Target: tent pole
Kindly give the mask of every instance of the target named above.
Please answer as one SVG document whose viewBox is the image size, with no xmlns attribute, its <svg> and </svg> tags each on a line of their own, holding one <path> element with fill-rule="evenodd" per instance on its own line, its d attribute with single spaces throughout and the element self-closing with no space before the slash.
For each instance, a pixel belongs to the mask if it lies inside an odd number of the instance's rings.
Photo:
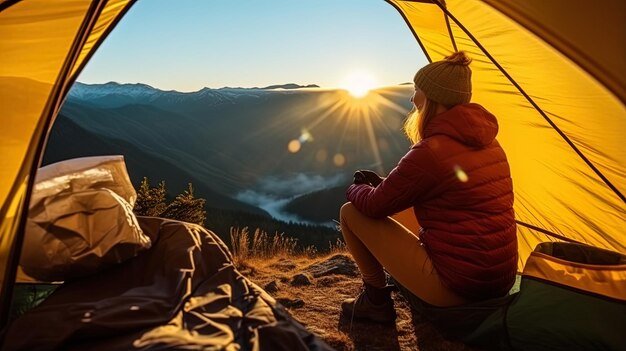
<svg viewBox="0 0 626 351">
<path fill-rule="evenodd" d="M 4 2 L 0 3 L 0 12 L 13 5 L 22 0 L 7 0 Z"/>
<path fill-rule="evenodd" d="M 523 226 L 532 230 L 540 232 L 546 235 L 562 241 L 573 243 L 584 244 L 584 243 L 552 232 L 521 221 L 517 220 L 514 221 L 519 225 Z"/>
<path fill-rule="evenodd" d="M 448 15 L 444 11 L 444 16 L 445 20 L 452 46 L 453 46 L 454 52 L 458 52 L 458 50 L 455 39 L 454 35 L 453 35 L 449 19 Z M 442 6 L 446 7 L 446 5 L 445 0 L 440 0 Z"/>
<path fill-rule="evenodd" d="M 450 24 L 449 18 L 446 13 L 445 15 L 444 13 L 447 28 L 448 30 L 449 36 L 455 52 L 458 52 L 458 50 L 452 30 Z"/>
</svg>

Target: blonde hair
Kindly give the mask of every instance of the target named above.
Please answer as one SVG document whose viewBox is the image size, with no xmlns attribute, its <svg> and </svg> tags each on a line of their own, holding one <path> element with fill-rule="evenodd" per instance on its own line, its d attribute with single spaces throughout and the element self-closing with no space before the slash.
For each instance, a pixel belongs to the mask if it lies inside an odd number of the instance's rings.
<svg viewBox="0 0 626 351">
<path fill-rule="evenodd" d="M 423 107 L 419 110 L 414 107 L 409 113 L 405 121 L 403 128 L 404 132 L 412 143 L 418 143 L 424 136 L 424 131 L 427 126 L 437 114 L 437 108 L 438 104 L 430 99 L 426 98 Z"/>
</svg>

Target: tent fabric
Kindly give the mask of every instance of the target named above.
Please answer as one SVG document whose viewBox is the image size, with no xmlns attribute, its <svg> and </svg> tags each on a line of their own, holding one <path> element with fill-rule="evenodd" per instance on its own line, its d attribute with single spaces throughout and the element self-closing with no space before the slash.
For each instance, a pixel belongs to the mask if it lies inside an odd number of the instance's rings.
<svg viewBox="0 0 626 351">
<path fill-rule="evenodd" d="M 626 334 L 623 329 L 626 324 L 626 255 L 578 244 L 566 243 L 542 243 L 533 252 L 523 273 L 519 294 L 506 310 L 505 322 L 509 348 L 515 350 L 571 350 L 575 349 L 616 350 L 623 349 L 626 344 Z M 599 288 L 606 284 L 610 287 Z"/>
<path fill-rule="evenodd" d="M 521 276 L 519 290 L 504 297 L 452 307 L 440 307 L 429 305 L 401 286 L 400 291 L 407 299 L 412 308 L 422 314 L 448 336 L 462 341 L 470 345 L 490 350 L 621 350 L 626 343 L 626 335 L 623 331 L 626 319 L 626 255 L 580 244 L 547 242 L 539 245 L 533 252 Z M 604 285 L 615 286 L 615 289 L 597 289 Z M 580 278 L 582 282 L 572 284 L 574 278 Z M 561 263 L 558 267 L 553 266 L 555 262 Z"/>
<path fill-rule="evenodd" d="M 153 247 L 134 258 L 90 276 L 68 282 L 58 288 L 38 306 L 19 317 L 9 326 L 2 350 L 148 350 L 176 349 L 286 351 L 333 349 L 298 323 L 269 295 L 237 271 L 227 247 L 215 234 L 198 225 L 151 217 L 137 217 L 141 228 L 153 240 Z"/>
<path fill-rule="evenodd" d="M 626 52 L 626 4 L 620 0 L 602 0 L 600 7 L 598 2 L 583 0 L 530 0 L 518 1 L 484 0 L 484 2 L 511 18 L 537 35 L 556 48 L 602 83 L 618 97 L 622 103 L 626 103 L 626 65 L 624 60 Z M 581 13 L 585 16 L 581 22 Z"/>
<path fill-rule="evenodd" d="M 535 279 L 554 282 L 567 287 L 621 301 L 626 302 L 626 256 L 615 252 L 595 248 L 591 248 L 571 243 L 541 243 L 531 254 L 524 269 L 524 275 Z"/>
<path fill-rule="evenodd" d="M 501 340 L 500 346 L 492 348 L 499 350 L 560 350 L 564 351 L 575 350 L 622 350 L 626 344 L 626 334 L 623 329 L 626 324 L 626 303 L 605 299 L 544 281 L 534 280 L 530 278 L 523 278 L 520 293 L 507 309 L 505 317 L 506 333 L 509 337 Z M 493 345 L 496 339 L 486 340 L 487 345 Z"/>
<path fill-rule="evenodd" d="M 0 68 L 0 105 L 2 109 L 2 127 L 0 131 L 0 198 L 2 202 L 0 209 L 0 282 L 2 288 L 2 320 L 6 314 L 7 298 L 15 271 L 21 238 L 26 204 L 45 138 L 55 114 L 80 69 L 119 19 L 135 1 L 131 0 L 85 1 L 77 0 L 20 0 L 0 2 L 0 50 L 2 57 Z"/>
<path fill-rule="evenodd" d="M 535 246 L 540 242 L 564 239 L 624 253 L 626 249 L 626 237 L 623 233 L 626 217 L 626 150 L 623 146 L 623 136 L 626 132 L 626 108 L 618 96 L 602 84 L 600 75 L 584 69 L 596 64 L 609 71 L 608 79 L 624 84 L 623 66 L 626 43 L 623 39 L 626 20 L 626 3 L 622 1 L 604 1 L 577 7 L 578 2 L 524 1 L 514 5 L 510 1 L 447 0 L 445 5 L 428 1 L 388 0 L 404 18 L 430 60 L 437 61 L 457 50 L 465 50 L 473 59 L 473 101 L 483 105 L 498 117 L 500 126 L 498 139 L 508 156 L 514 185 L 520 259 L 519 270 L 523 269 L 525 261 Z M 557 51 L 561 47 L 573 47 L 591 59 L 586 66 L 576 65 L 582 58 Z M 539 14 L 532 23 L 514 21 Z M 613 46 L 608 48 L 598 43 L 606 39 Z M 581 39 L 575 34 L 583 29 L 586 37 Z M 610 13 L 600 25 L 597 18 Z M 558 12 L 552 8 L 557 4 L 563 5 Z M 580 28 L 572 28 L 574 21 Z M 555 34 L 546 38 L 545 33 Z"/>
</svg>

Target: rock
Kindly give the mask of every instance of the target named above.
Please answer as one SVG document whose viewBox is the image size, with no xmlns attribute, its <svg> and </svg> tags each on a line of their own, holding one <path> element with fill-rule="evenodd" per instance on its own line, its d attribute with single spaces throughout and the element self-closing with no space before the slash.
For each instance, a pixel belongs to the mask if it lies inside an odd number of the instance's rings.
<svg viewBox="0 0 626 351">
<path fill-rule="evenodd" d="M 328 276 L 326 277 L 322 277 L 317 281 L 317 285 L 319 286 L 326 287 L 330 287 L 336 285 L 338 281 L 339 282 L 343 279 L 337 276 Z"/>
<path fill-rule="evenodd" d="M 263 288 L 265 291 L 271 294 L 276 292 L 279 290 L 278 285 L 278 284 L 275 280 L 265 285 Z"/>
<path fill-rule="evenodd" d="M 302 299 L 297 299 L 281 298 L 277 298 L 276 301 L 288 308 L 299 308 L 303 307 L 305 303 Z"/>
<path fill-rule="evenodd" d="M 337 254 L 322 262 L 308 266 L 304 271 L 312 274 L 314 278 L 335 274 L 355 277 L 359 275 L 358 268 L 354 262 L 349 256 L 342 254 Z"/>
<path fill-rule="evenodd" d="M 303 286 L 310 285 L 312 284 L 310 275 L 306 273 L 301 273 L 296 275 L 292 278 L 291 285 L 294 286 Z"/>
<path fill-rule="evenodd" d="M 283 271 L 289 271 L 294 270 L 297 266 L 296 264 L 291 261 L 283 259 L 276 263 L 269 266 L 270 267 L 277 270 Z"/>
</svg>

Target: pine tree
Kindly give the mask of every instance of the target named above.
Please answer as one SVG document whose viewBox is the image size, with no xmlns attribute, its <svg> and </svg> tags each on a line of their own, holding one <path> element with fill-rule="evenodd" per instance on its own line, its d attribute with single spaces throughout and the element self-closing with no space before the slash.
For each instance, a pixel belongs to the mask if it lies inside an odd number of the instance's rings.
<svg viewBox="0 0 626 351">
<path fill-rule="evenodd" d="M 206 212 L 204 208 L 206 200 L 202 198 L 195 198 L 193 191 L 193 186 L 189 182 L 187 190 L 180 194 L 169 204 L 167 206 L 165 210 L 160 216 L 163 217 L 203 225 L 206 218 Z"/>
<path fill-rule="evenodd" d="M 134 207 L 134 211 L 136 215 L 161 217 L 167 207 L 166 202 L 166 193 L 165 182 L 161 181 L 157 187 L 151 188 L 147 177 L 144 177 L 137 193 L 137 199 Z"/>
</svg>

